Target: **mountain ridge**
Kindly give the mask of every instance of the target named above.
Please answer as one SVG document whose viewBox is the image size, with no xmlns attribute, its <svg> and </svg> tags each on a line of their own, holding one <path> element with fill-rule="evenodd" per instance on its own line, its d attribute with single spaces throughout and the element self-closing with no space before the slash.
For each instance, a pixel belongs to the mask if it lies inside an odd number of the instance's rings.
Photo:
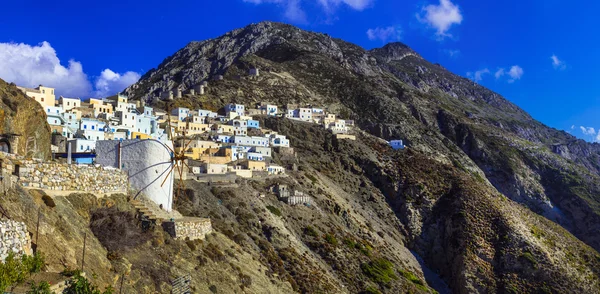
<svg viewBox="0 0 600 294">
<path fill-rule="evenodd" d="M 424 59 L 405 44 L 395 43 L 370 50 L 323 34 L 304 31 L 289 25 L 269 22 L 263 22 L 235 30 L 215 39 L 191 43 L 168 58 L 125 91 L 131 97 L 159 107 L 167 103 L 159 98 L 161 92 L 179 89 L 186 90 L 203 81 L 209 81 L 205 95 L 186 95 L 171 102 L 178 106 L 218 108 L 231 101 L 249 106 L 262 101 L 283 105 L 290 103 L 310 104 L 323 106 L 345 118 L 355 120 L 360 130 L 384 139 L 404 139 L 414 154 L 428 160 L 433 169 L 450 167 L 462 176 L 455 178 L 453 174 L 439 175 L 437 181 L 453 183 L 445 189 L 439 189 L 431 176 L 408 164 L 387 163 L 399 168 L 400 172 L 382 168 L 355 150 L 349 156 L 355 163 L 347 166 L 357 171 L 368 186 L 382 194 L 405 228 L 404 235 L 429 266 L 438 271 L 455 292 L 485 292 L 491 289 L 509 289 L 508 271 L 514 273 L 524 283 L 533 283 L 533 277 L 524 265 L 509 270 L 503 258 L 518 258 L 500 255 L 501 248 L 515 253 L 530 247 L 535 258 L 545 258 L 542 252 L 554 252 L 566 244 L 553 244 L 537 232 L 529 216 L 516 217 L 514 202 L 521 204 L 530 211 L 561 226 L 597 251 L 600 245 L 600 145 L 587 143 L 567 133 L 543 125 L 513 103 L 496 93 Z M 464 243 L 472 238 L 486 240 L 492 253 L 479 261 L 492 272 L 485 271 L 487 289 L 476 287 L 477 279 L 468 276 L 477 270 L 460 261 L 473 260 L 471 244 L 460 251 L 446 250 L 447 258 L 426 247 L 427 241 Z M 436 217 L 463 228 L 460 237 L 432 237 L 423 231 L 439 233 L 446 230 L 434 221 Z M 464 225 L 451 219 L 464 212 L 482 218 Z M 437 207 L 448 197 L 462 203 L 449 211 Z M 421 174 L 423 183 L 406 182 L 404 171 Z M 311 151 L 304 151 L 303 157 L 309 170 L 317 169 L 318 163 L 310 161 Z M 555 233 L 551 226 L 545 225 L 549 234 L 563 240 L 572 240 L 564 233 Z M 261 70 L 260 77 L 246 78 L 249 69 L 255 67 Z M 376 156 L 391 156 L 375 145 L 370 146 Z M 545 271 L 557 266 L 551 258 L 538 271 Z M 482 214 L 473 199 L 479 199 L 488 212 Z M 486 190 L 485 197 L 469 191 L 478 189 Z M 521 241 L 497 239 L 504 234 Z M 510 222 L 528 223 L 529 230 Z M 456 264 L 444 262 L 449 257 L 456 258 Z M 334 156 L 330 146 L 321 151 Z M 449 271 L 449 267 L 460 266 L 458 272 Z M 224 75 L 224 80 L 212 80 L 217 75 Z"/>
</svg>

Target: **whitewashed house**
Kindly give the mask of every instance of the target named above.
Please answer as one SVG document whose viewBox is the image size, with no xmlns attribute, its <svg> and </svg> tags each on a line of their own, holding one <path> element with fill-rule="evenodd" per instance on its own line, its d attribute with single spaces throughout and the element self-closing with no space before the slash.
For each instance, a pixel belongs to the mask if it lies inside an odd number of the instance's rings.
<svg viewBox="0 0 600 294">
<path fill-rule="evenodd" d="M 268 135 L 267 139 L 268 137 L 271 146 L 276 147 L 290 147 L 289 139 L 287 139 L 285 135 L 273 134 L 269 135 Z"/>
<path fill-rule="evenodd" d="M 80 98 L 69 98 L 61 96 L 60 96 L 59 100 L 59 104 L 64 110 L 65 111 L 72 110 L 70 109 L 81 107 L 81 102 Z"/>
<path fill-rule="evenodd" d="M 267 171 L 269 175 L 285 174 L 285 168 L 281 166 L 275 165 L 270 165 L 267 167 Z"/>
<path fill-rule="evenodd" d="M 246 136 L 235 136 L 231 138 L 231 141 L 236 144 L 246 146 L 251 146 L 268 147 L 269 145 L 269 140 L 268 138 L 253 136 L 252 137 Z"/>
<path fill-rule="evenodd" d="M 183 121 L 189 116 L 190 112 L 191 111 L 187 108 L 178 107 L 180 108 L 176 108 L 171 111 L 171 115 L 178 117 L 179 122 L 180 121 Z"/>
<path fill-rule="evenodd" d="M 304 121 L 311 122 L 313 118 L 312 113 L 312 109 L 310 108 L 299 108 L 298 111 L 298 115 L 297 117 Z"/>
<path fill-rule="evenodd" d="M 229 116 L 229 113 L 235 112 L 238 116 L 244 116 L 245 114 L 245 106 L 240 104 L 236 104 L 230 103 L 225 106 L 225 111 L 227 116 Z"/>
<path fill-rule="evenodd" d="M 90 152 L 95 151 L 96 147 L 96 140 L 92 140 L 86 139 L 77 138 L 77 139 L 68 140 L 67 142 L 71 147 L 72 152 L 77 153 L 86 153 Z"/>
<path fill-rule="evenodd" d="M 260 107 L 261 112 L 267 115 L 272 116 L 276 116 L 278 112 L 278 108 L 277 105 L 266 104 L 261 106 Z"/>
</svg>

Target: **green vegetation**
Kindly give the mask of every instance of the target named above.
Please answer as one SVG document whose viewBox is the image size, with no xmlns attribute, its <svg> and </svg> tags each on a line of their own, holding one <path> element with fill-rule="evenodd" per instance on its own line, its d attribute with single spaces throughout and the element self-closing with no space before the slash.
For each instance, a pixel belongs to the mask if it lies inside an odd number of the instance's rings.
<svg viewBox="0 0 600 294">
<path fill-rule="evenodd" d="M 318 237 L 318 233 L 312 226 L 308 226 L 304 229 L 304 233 L 307 235 L 314 237 Z"/>
<path fill-rule="evenodd" d="M 381 294 L 381 292 L 375 287 L 371 285 L 370 285 L 362 292 L 365 294 Z"/>
<path fill-rule="evenodd" d="M 530 231 L 536 238 L 540 239 L 545 236 L 545 233 L 541 229 L 534 225 L 533 224 Z"/>
<path fill-rule="evenodd" d="M 273 206 L 269 205 L 265 207 L 273 214 L 277 216 L 281 217 L 282 215 L 281 211 L 277 208 Z"/>
<path fill-rule="evenodd" d="M 54 293 L 50 290 L 50 285 L 49 283 L 45 281 L 42 281 L 38 284 L 32 283 L 31 288 L 27 293 L 28 294 L 50 294 Z"/>
<path fill-rule="evenodd" d="M 411 272 L 403 270 L 398 271 L 400 272 L 402 276 L 410 281 L 415 284 L 417 288 L 427 291 L 428 290 L 424 282 Z"/>
<path fill-rule="evenodd" d="M 537 262 L 535 258 L 532 253 L 527 251 L 527 252 L 522 253 L 521 256 L 522 257 L 528 261 L 534 266 L 538 263 Z"/>
<path fill-rule="evenodd" d="M 387 284 L 394 280 L 398 279 L 397 275 L 396 275 L 394 270 L 393 265 L 390 261 L 384 258 L 377 258 L 368 263 L 361 264 L 361 271 L 366 275 L 373 281 L 380 284 Z"/>
<path fill-rule="evenodd" d="M 7 257 L 4 263 L 0 263 L 0 293 L 3 293 L 9 287 L 15 284 L 23 282 L 30 274 L 40 272 L 44 266 L 44 256 L 38 253 L 32 256 L 23 255 L 19 259 L 14 252 L 10 252 Z"/>
<path fill-rule="evenodd" d="M 336 246 L 338 245 L 338 241 L 334 235 L 332 234 L 326 234 L 324 237 L 324 238 L 327 242 L 328 243 L 334 246 Z"/>
<path fill-rule="evenodd" d="M 94 285 L 92 285 L 86 277 L 82 276 L 81 272 L 77 271 L 71 279 L 67 283 L 67 287 L 63 293 L 68 294 L 112 294 L 114 290 L 110 286 L 102 292 Z"/>
<path fill-rule="evenodd" d="M 312 184 L 316 184 L 318 180 L 317 179 L 316 177 L 311 174 L 305 174 L 306 177 L 310 180 L 311 180 Z"/>
</svg>

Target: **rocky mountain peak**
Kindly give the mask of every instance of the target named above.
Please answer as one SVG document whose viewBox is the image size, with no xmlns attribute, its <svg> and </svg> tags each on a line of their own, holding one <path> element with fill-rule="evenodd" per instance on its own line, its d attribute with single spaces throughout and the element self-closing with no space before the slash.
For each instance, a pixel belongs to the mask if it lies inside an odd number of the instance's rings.
<svg viewBox="0 0 600 294">
<path fill-rule="evenodd" d="M 377 48 L 370 50 L 370 53 L 377 57 L 384 59 L 386 63 L 387 62 L 394 61 L 398 61 L 403 59 L 408 56 L 414 56 L 419 58 L 423 58 L 419 54 L 414 51 L 408 46 L 400 42 L 392 42 L 380 48 Z"/>
</svg>

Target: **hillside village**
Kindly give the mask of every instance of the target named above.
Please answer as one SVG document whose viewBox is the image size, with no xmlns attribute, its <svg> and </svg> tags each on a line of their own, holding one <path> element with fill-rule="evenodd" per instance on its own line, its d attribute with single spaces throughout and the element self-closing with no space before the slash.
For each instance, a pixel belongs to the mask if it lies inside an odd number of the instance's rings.
<svg viewBox="0 0 600 294">
<path fill-rule="evenodd" d="M 137 211 L 139 220 L 162 226 L 165 231 L 175 239 L 184 240 L 204 239 L 213 230 L 210 218 L 184 217 L 174 208 L 175 189 L 180 190 L 176 180 L 193 180 L 209 184 L 235 185 L 237 178 L 286 177 L 286 171 L 297 170 L 296 165 L 276 165 L 273 156 L 295 158 L 295 151 L 287 136 L 261 126 L 261 118 L 276 117 L 320 126 L 333 134 L 337 140 L 355 140 L 354 121 L 340 118 L 320 106 L 290 104 L 280 106 L 264 102 L 249 106 L 229 102 L 217 111 L 179 107 L 168 110 L 154 109 L 139 101 L 131 103 L 126 95 L 119 94 L 102 99 L 90 98 L 86 103 L 78 98 L 55 97 L 53 88 L 41 86 L 34 89 L 17 87 L 26 95 L 38 102 L 45 111 L 52 135 L 52 162 L 13 154 L 9 142 L 1 143 L 0 158 L 3 184 L 12 187 L 18 185 L 26 189 L 39 189 L 53 196 L 64 196 L 74 193 L 91 193 L 100 197 L 116 194 L 130 195 L 130 201 Z M 8 258 L 10 252 L 29 254 L 35 251 L 28 245 L 31 241 L 25 224 L 8 220 L 0 223 L 0 227 L 14 237 L 0 245 L 0 261 Z M 289 205 L 313 205 L 313 197 L 279 182 L 268 189 L 281 201 Z M 161 96 L 166 101 L 181 97 L 181 90 L 177 90 Z M 190 89 L 188 94 L 202 94 L 209 83 L 203 82 L 196 90 Z M 401 140 L 387 142 L 395 150 L 405 148 Z M 258 70 L 253 70 L 250 75 L 258 75 Z"/>
</svg>

